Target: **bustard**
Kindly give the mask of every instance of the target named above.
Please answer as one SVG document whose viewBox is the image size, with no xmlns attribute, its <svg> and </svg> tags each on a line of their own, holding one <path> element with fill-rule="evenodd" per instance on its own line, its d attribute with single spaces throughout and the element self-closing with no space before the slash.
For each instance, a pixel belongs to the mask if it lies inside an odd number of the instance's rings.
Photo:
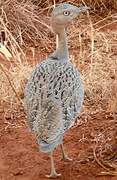
<svg viewBox="0 0 117 180">
<path fill-rule="evenodd" d="M 36 66 L 31 75 L 26 86 L 25 91 L 25 100 L 27 116 L 27 121 L 32 132 L 36 135 L 41 152 L 42 151 L 50 154 L 51 164 L 51 174 L 47 177 L 55 177 L 60 176 L 55 169 L 53 157 L 53 151 L 57 145 L 61 145 L 63 159 L 67 159 L 70 160 L 70 158 L 65 154 L 63 144 L 63 136 L 66 130 L 68 130 L 73 124 L 77 116 L 81 109 L 83 101 L 84 92 L 82 83 L 79 71 L 70 63 L 66 35 L 65 29 L 78 14 L 87 10 L 89 8 L 84 6 L 82 7 L 77 7 L 73 5 L 66 3 L 62 3 L 55 7 L 52 12 L 51 22 L 53 30 L 58 37 L 58 44 L 56 50 L 44 61 Z"/>
</svg>

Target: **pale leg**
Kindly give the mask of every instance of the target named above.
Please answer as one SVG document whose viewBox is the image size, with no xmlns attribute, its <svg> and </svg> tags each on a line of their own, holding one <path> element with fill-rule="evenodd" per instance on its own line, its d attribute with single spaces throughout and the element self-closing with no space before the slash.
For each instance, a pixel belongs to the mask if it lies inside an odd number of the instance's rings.
<svg viewBox="0 0 117 180">
<path fill-rule="evenodd" d="M 65 152 L 63 144 L 63 141 L 61 144 L 62 157 L 62 160 L 65 160 L 72 161 L 72 159 L 68 157 L 68 156 Z"/>
<path fill-rule="evenodd" d="M 51 171 L 50 175 L 46 175 L 46 177 L 51 178 L 55 178 L 59 176 L 61 176 L 61 174 L 57 174 L 56 170 L 55 169 L 54 161 L 53 156 L 53 152 L 54 151 L 50 152 L 51 166 Z"/>
</svg>

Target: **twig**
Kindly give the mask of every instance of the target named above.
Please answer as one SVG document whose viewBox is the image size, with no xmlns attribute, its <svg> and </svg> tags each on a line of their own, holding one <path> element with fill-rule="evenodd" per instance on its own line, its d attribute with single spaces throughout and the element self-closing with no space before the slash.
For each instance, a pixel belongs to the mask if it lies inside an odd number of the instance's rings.
<svg viewBox="0 0 117 180">
<path fill-rule="evenodd" d="M 104 169 L 108 171 L 110 170 L 104 166 L 99 160 L 96 155 L 97 142 L 94 148 L 93 147 L 93 152 L 95 160 L 97 163 L 99 165 Z"/>
<path fill-rule="evenodd" d="M 111 172 L 102 172 L 99 174 L 97 175 L 100 176 L 117 176 L 117 172 L 113 172 L 109 171 Z"/>
</svg>

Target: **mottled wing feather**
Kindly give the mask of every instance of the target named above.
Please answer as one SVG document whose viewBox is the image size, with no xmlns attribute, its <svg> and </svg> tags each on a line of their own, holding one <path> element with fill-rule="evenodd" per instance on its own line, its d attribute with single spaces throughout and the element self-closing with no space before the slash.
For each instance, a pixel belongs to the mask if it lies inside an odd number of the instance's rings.
<svg viewBox="0 0 117 180">
<path fill-rule="evenodd" d="M 83 90 L 82 83 L 81 81 L 79 72 L 75 69 L 71 63 L 64 62 L 60 62 L 55 60 L 47 59 L 49 60 L 45 61 L 36 67 L 33 72 L 31 77 L 28 82 L 25 91 L 25 98 L 28 118 L 28 122 L 31 129 L 31 130 L 37 134 L 38 138 L 40 138 L 48 143 L 49 143 L 55 139 L 56 139 L 56 137 L 62 133 L 71 126 L 75 118 L 79 112 L 80 111 L 83 99 Z"/>
</svg>

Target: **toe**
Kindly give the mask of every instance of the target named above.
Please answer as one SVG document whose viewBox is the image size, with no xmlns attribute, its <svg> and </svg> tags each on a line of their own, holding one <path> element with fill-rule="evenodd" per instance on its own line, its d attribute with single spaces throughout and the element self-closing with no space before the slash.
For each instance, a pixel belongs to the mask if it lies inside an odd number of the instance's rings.
<svg viewBox="0 0 117 180">
<path fill-rule="evenodd" d="M 56 178 L 61 176 L 62 175 L 55 172 L 53 173 L 49 174 L 51 175 L 46 175 L 47 178 Z"/>
<path fill-rule="evenodd" d="M 74 159 L 67 157 L 69 156 L 66 156 L 62 158 L 62 160 L 67 161 L 72 161 Z"/>
</svg>

